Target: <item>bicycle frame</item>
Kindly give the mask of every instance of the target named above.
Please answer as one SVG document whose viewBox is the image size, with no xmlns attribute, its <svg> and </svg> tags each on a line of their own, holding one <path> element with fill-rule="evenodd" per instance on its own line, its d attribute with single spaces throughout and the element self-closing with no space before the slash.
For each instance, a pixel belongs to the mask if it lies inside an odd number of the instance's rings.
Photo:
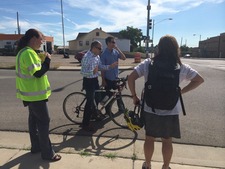
<svg viewBox="0 0 225 169">
<path fill-rule="evenodd" d="M 122 92 L 117 90 L 119 89 L 115 90 L 110 90 L 109 92 L 113 93 L 112 94 L 110 98 L 99 108 L 98 109 L 99 104 L 97 107 L 98 110 L 102 111 L 113 99 L 117 97 L 117 95 L 120 95 L 121 93 Z M 103 89 L 98 89 L 100 90 L 96 90 L 95 93 L 99 93 L 98 92 L 100 93 L 105 92 L 107 91 Z"/>
<path fill-rule="evenodd" d="M 121 91 L 125 88 L 123 87 L 127 88 L 126 85 L 127 77 L 125 78 L 120 78 L 116 81 L 119 83 L 122 82 L 122 84 L 118 84 L 117 87 L 118 88 L 114 90 L 110 90 L 108 91 L 112 93 L 112 94 L 110 98 L 105 102 L 107 103 L 105 103 L 99 108 L 98 109 L 99 105 L 98 103 L 97 108 L 99 111 L 102 111 L 113 99 L 117 97 L 117 95 L 121 95 Z M 96 92 L 94 93 L 98 93 L 107 92 L 107 90 L 103 89 L 99 89 L 94 91 Z M 86 99 L 85 97 L 85 99 L 84 102 Z"/>
</svg>

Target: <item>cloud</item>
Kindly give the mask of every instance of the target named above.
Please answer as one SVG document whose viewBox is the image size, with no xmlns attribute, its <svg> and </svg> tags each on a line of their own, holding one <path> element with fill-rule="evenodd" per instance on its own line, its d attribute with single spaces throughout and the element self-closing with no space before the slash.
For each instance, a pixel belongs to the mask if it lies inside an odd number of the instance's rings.
<svg viewBox="0 0 225 169">
<path fill-rule="evenodd" d="M 62 14 L 53 10 L 49 10 L 51 11 L 44 11 L 37 13 L 32 14 L 34 15 L 38 15 L 51 16 L 58 16 Z"/>
<path fill-rule="evenodd" d="M 90 20 L 88 22 L 88 18 L 84 18 L 87 20 L 88 24 L 84 24 L 80 25 L 76 24 L 77 29 L 85 28 L 85 26 L 89 25 L 89 31 L 96 27 L 101 27 L 106 31 L 117 31 L 122 29 L 126 29 L 127 26 L 142 27 L 146 27 L 147 11 L 147 0 L 131 0 L 127 1 L 115 0 L 94 0 L 96 1 L 88 0 L 68 0 L 64 2 L 73 8 L 86 9 L 84 10 L 89 12 L 84 15 L 90 16 Z M 160 15 L 168 15 L 176 13 L 187 10 L 191 8 L 194 8 L 204 3 L 220 3 L 225 0 L 197 0 L 199 1 L 193 0 L 155 0 L 151 2 L 151 18 Z M 96 22 L 89 22 L 94 19 L 92 18 L 96 18 Z M 96 23 L 100 24 L 97 26 Z"/>
<path fill-rule="evenodd" d="M 12 9 L 4 8 L 0 8 L 0 12 L 13 13 L 17 12 L 16 11 Z"/>
</svg>

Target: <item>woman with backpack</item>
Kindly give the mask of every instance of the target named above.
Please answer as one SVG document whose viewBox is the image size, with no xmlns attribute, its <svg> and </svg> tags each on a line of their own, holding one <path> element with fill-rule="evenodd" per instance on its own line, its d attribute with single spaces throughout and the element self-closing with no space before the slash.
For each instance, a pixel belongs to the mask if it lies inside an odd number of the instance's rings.
<svg viewBox="0 0 225 169">
<path fill-rule="evenodd" d="M 180 131 L 179 118 L 179 114 L 182 110 L 180 101 L 179 96 L 196 88 L 205 81 L 200 74 L 195 70 L 188 65 L 181 62 L 180 57 L 180 49 L 176 39 L 172 35 L 167 35 L 160 38 L 158 46 L 158 51 L 154 58 L 150 59 L 150 58 L 144 60 L 144 61 L 134 68 L 133 72 L 129 75 L 128 79 L 128 83 L 130 91 L 133 97 L 133 102 L 137 105 L 140 100 L 136 95 L 135 82 L 138 78 L 144 76 L 145 80 L 145 89 L 143 109 L 142 116 L 144 120 L 145 130 L 145 136 L 146 134 L 144 145 L 145 162 L 143 164 L 142 169 L 151 169 L 151 162 L 152 156 L 154 152 L 154 143 L 156 138 L 161 138 L 162 142 L 162 148 L 163 164 L 162 169 L 170 169 L 169 165 L 173 154 L 172 138 L 181 138 Z M 190 82 L 180 90 L 179 85 L 184 79 Z"/>
</svg>

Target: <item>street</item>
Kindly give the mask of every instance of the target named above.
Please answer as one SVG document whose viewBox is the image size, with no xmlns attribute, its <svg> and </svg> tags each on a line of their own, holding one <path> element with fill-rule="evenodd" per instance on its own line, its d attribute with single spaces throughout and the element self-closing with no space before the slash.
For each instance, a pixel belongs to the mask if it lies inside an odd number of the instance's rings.
<svg viewBox="0 0 225 169">
<path fill-rule="evenodd" d="M 175 139 L 174 142 L 187 144 L 204 145 L 223 147 L 225 147 L 225 100 L 224 96 L 225 90 L 225 60 L 205 60 L 183 59 L 183 63 L 188 63 L 202 75 L 205 81 L 199 88 L 184 95 L 183 98 L 187 114 L 186 116 L 180 115 L 181 135 L 182 139 Z M 80 91 L 82 87 L 82 77 L 79 71 L 49 71 L 48 74 L 52 89 L 52 94 L 48 101 L 51 120 L 50 127 L 50 133 L 57 133 L 61 134 L 67 132 L 74 134 L 80 133 L 79 126 L 71 123 L 66 118 L 63 113 L 62 106 L 63 99 L 70 93 L 74 91 Z M 15 92 L 15 71 L 13 70 L 0 69 L 1 94 L 0 101 L 0 130 L 24 131 L 28 131 L 28 123 L 27 125 L 28 112 L 27 108 L 25 108 L 20 100 L 16 99 Z M 123 129 L 119 128 L 112 122 L 108 118 L 103 121 L 96 124 L 98 126 L 99 130 L 92 135 L 99 136 L 97 135 L 113 137 L 117 135 L 121 138 L 144 139 L 144 129 L 141 130 L 136 133 Z M 145 79 L 141 78 L 137 81 L 137 87 L 139 95 L 143 87 L 144 80 Z M 128 75 L 132 71 L 128 70 L 121 73 L 121 77 Z M 122 92 L 125 93 L 130 94 L 128 89 Z"/>
</svg>

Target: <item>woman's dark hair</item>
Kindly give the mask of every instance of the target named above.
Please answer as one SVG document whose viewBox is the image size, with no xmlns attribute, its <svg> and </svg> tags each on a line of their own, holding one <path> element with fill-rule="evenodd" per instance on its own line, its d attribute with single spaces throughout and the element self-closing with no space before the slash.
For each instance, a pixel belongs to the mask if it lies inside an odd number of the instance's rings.
<svg viewBox="0 0 225 169">
<path fill-rule="evenodd" d="M 39 38 L 40 36 L 40 32 L 38 30 L 34 29 L 29 29 L 29 31 L 28 29 L 23 37 L 22 36 L 18 43 L 17 49 L 17 53 L 18 52 L 23 48 L 28 45 L 29 42 L 32 37 L 34 37 Z"/>
<path fill-rule="evenodd" d="M 154 59 L 166 59 L 172 63 L 179 63 L 180 65 L 182 64 L 180 58 L 180 49 L 176 39 L 172 36 L 170 35 L 166 35 L 162 37 L 161 37 L 159 41 L 158 48 L 158 52 Z"/>
</svg>

